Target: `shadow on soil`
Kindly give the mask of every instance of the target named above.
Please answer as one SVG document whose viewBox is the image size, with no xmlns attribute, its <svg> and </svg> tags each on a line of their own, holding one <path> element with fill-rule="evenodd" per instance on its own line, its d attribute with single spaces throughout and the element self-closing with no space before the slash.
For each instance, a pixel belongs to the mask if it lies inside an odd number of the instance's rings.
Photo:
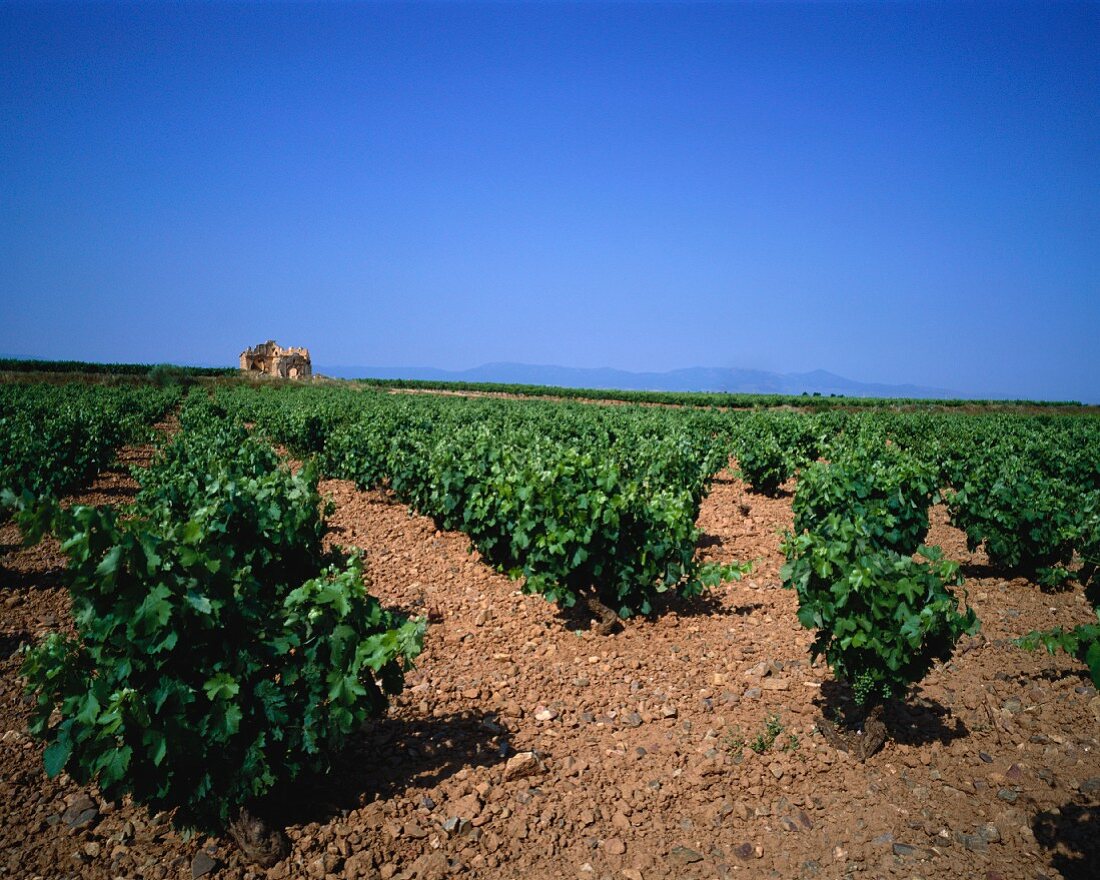
<svg viewBox="0 0 1100 880">
<path fill-rule="evenodd" d="M 30 634 L 25 631 L 19 632 L 0 634 L 0 660 L 6 660 L 16 655 L 23 644 L 32 644 L 32 639 Z"/>
<path fill-rule="evenodd" d="M 282 825 L 297 825 L 325 821 L 378 799 L 385 799 L 408 789 L 430 788 L 465 768 L 486 767 L 501 763 L 513 752 L 508 742 L 509 733 L 492 713 L 464 712 L 437 718 L 432 717 L 409 720 L 387 717 L 371 722 L 335 760 L 330 774 L 299 778 L 293 788 L 273 798 L 270 815 Z"/>
<path fill-rule="evenodd" d="M 1000 565 L 996 565 L 988 563 L 962 563 L 960 567 L 960 572 L 967 580 L 976 579 L 999 579 L 1005 582 L 1010 582 L 1021 577 L 1037 587 L 1040 592 L 1047 594 L 1063 593 L 1072 590 L 1075 581 L 1072 577 L 1058 584 L 1038 584 L 1039 575 L 1035 572 L 1015 571 Z"/>
<path fill-rule="evenodd" d="M 709 590 L 697 596 L 687 597 L 675 590 L 653 597 L 651 612 L 644 618 L 652 622 L 672 612 L 681 618 L 746 616 L 766 608 L 762 602 L 735 606 L 728 605 L 719 591 Z M 587 630 L 598 620 L 590 610 L 578 603 L 572 607 L 556 607 L 556 616 L 564 628 L 571 630 Z M 620 632 L 629 623 L 620 620 L 612 632 Z"/>
<path fill-rule="evenodd" d="M 53 590 L 65 587 L 65 569 L 61 567 L 53 567 L 46 569 L 17 570 L 9 568 L 0 563 L 0 588 L 24 591 L 41 590 Z"/>
<path fill-rule="evenodd" d="M 1003 568 L 986 563 L 962 563 L 959 570 L 966 580 L 979 579 L 1005 578 L 1007 574 Z"/>
<path fill-rule="evenodd" d="M 1077 803 L 1069 803 L 1058 810 L 1041 811 L 1032 819 L 1032 829 L 1037 840 L 1049 854 L 1051 867 L 1059 871 L 1066 880 L 1093 880 L 1096 876 L 1097 865 L 1100 865 L 1100 806 Z"/>
<path fill-rule="evenodd" d="M 696 543 L 696 549 L 705 549 L 713 547 L 720 547 L 724 546 L 724 539 L 719 536 L 706 533 L 701 534 Z"/>
<path fill-rule="evenodd" d="M 963 721 L 938 702 L 929 698 L 918 696 L 907 701 L 891 700 L 885 707 L 883 718 L 891 742 L 912 746 L 918 746 L 936 742 L 946 745 L 955 740 L 968 736 L 970 731 Z M 822 682 L 820 695 L 814 701 L 824 716 L 831 719 L 839 712 L 842 718 L 855 718 L 860 716 L 849 686 L 829 679 Z"/>
<path fill-rule="evenodd" d="M 1081 686 L 1086 687 L 1091 684 L 1091 677 L 1087 668 L 1074 668 L 1070 669 L 1046 669 L 1034 674 L 1017 676 L 1016 680 L 1023 686 L 1033 681 L 1059 682 L 1067 679 L 1076 678 L 1081 682 Z"/>
<path fill-rule="evenodd" d="M 700 595 L 688 597 L 677 591 L 661 594 L 654 600 L 651 618 L 655 619 L 665 614 L 673 612 L 683 618 L 703 616 L 709 617 L 718 616 L 743 615 L 745 606 L 738 608 L 732 608 L 725 603 L 725 599 L 720 590 L 707 590 Z"/>
</svg>

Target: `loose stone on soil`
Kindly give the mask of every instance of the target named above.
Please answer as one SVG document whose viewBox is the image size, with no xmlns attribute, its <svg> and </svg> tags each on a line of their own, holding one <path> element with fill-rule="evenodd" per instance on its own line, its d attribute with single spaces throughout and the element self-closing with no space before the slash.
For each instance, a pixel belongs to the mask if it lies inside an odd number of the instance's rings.
<svg viewBox="0 0 1100 880">
<path fill-rule="evenodd" d="M 192 880 L 197 880 L 215 870 L 218 866 L 218 862 L 209 854 L 205 850 L 200 850 L 193 859 L 190 866 Z"/>
<path fill-rule="evenodd" d="M 532 775 L 540 770 L 540 762 L 532 751 L 518 753 L 510 758 L 505 765 L 504 780 L 514 780 Z"/>
<path fill-rule="evenodd" d="M 619 838 L 611 838 L 604 843 L 604 850 L 611 855 L 621 855 L 625 853 L 626 847 L 623 841 Z"/>
<path fill-rule="evenodd" d="M 669 858 L 673 863 L 683 865 L 692 864 L 704 860 L 704 855 L 693 849 L 682 845 L 675 845 L 669 853 Z"/>
<path fill-rule="evenodd" d="M 72 801 L 62 815 L 62 821 L 69 827 L 75 829 L 82 828 L 92 823 L 99 815 L 98 806 L 86 795 L 80 795 Z"/>
</svg>

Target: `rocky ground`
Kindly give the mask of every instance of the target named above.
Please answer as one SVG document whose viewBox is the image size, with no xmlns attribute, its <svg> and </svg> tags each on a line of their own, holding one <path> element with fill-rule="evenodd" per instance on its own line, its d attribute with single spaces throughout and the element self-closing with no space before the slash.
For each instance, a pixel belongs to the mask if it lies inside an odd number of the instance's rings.
<svg viewBox="0 0 1100 880">
<path fill-rule="evenodd" d="M 270 871 L 250 868 L 226 839 L 182 839 L 168 819 L 128 804 L 109 804 L 64 777 L 50 782 L 42 772 L 41 746 L 27 738 L 17 648 L 49 629 L 68 626 L 66 596 L 60 585 L 64 561 L 55 544 L 20 550 L 14 527 L 0 526 L 0 875 L 11 877 L 234 878 L 512 878 L 915 877 L 1092 878 L 1100 861 L 1100 701 L 1079 664 L 1069 658 L 1023 653 L 1009 640 L 1032 629 L 1087 622 L 1090 612 L 1079 590 L 1051 594 L 991 571 L 936 508 L 930 540 L 964 564 L 969 596 L 984 629 L 888 716 L 894 739 L 864 765 L 829 747 L 814 727 L 827 701 L 841 698 L 826 667 L 808 662 L 810 635 L 797 624 L 795 595 L 779 587 L 779 534 L 791 521 L 789 493 L 774 500 L 751 494 L 728 472 L 721 475 L 701 512 L 701 553 L 717 560 L 757 560 L 754 574 L 692 603 L 671 600 L 652 619 L 628 621 L 618 634 L 599 637 L 581 616 L 564 615 L 481 562 L 461 533 L 442 533 L 382 491 L 360 492 L 347 482 L 326 481 L 321 489 L 335 500 L 331 540 L 364 548 L 375 595 L 431 620 L 422 656 L 387 718 L 374 723 L 346 750 L 333 777 L 303 782 L 288 815 L 292 855 Z M 133 492 L 133 481 L 116 468 L 76 501 L 119 504 Z M 148 448 L 126 450 L 127 462 L 148 460 Z"/>
</svg>

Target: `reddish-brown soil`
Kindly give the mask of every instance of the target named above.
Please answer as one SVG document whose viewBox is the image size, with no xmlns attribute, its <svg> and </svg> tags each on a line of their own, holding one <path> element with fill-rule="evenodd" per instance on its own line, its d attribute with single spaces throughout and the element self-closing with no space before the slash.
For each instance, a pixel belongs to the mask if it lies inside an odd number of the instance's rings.
<svg viewBox="0 0 1100 880">
<path fill-rule="evenodd" d="M 67 622 L 67 599 L 59 584 L 64 561 L 54 544 L 19 550 L 13 526 L 0 527 L 0 876 L 27 877 L 417 878 L 555 878 L 870 877 L 984 878 L 1093 877 L 1100 860 L 1100 701 L 1079 664 L 1067 657 L 1024 653 L 1008 641 L 1030 629 L 1087 622 L 1091 614 L 1079 590 L 1050 594 L 990 571 L 937 508 L 930 540 L 966 566 L 968 596 L 983 622 L 982 636 L 964 640 L 951 663 L 933 671 L 906 706 L 887 713 L 893 739 L 864 765 L 829 747 L 814 726 L 826 701 L 840 695 L 824 665 L 808 663 L 809 634 L 797 624 L 795 595 L 779 587 L 779 533 L 790 524 L 790 495 L 772 499 L 750 494 L 725 472 L 701 509 L 702 555 L 719 560 L 757 560 L 754 574 L 693 603 L 671 600 L 652 619 L 631 620 L 615 635 L 598 637 L 581 615 L 563 614 L 482 563 L 461 533 L 441 533 L 383 491 L 359 492 L 348 482 L 326 481 L 321 489 L 336 502 L 330 539 L 365 550 L 373 592 L 389 604 L 432 617 L 423 654 L 387 718 L 371 724 L 340 759 L 332 778 L 302 782 L 288 813 L 292 855 L 270 871 L 250 868 L 227 840 L 181 839 L 166 820 L 128 804 L 110 805 L 65 778 L 49 781 L 41 769 L 41 746 L 25 736 L 27 711 L 18 678 L 18 645 Z M 104 474 L 79 501 L 118 504 L 134 486 L 118 471 Z M 750 747 L 772 716 L 783 729 L 761 755 Z M 509 757 L 533 751 L 527 775 L 508 779 Z"/>
</svg>

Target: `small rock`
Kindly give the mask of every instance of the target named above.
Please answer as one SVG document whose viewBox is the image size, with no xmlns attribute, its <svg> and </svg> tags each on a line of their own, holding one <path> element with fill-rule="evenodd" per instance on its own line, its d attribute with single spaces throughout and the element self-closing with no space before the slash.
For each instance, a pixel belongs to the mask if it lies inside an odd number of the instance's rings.
<svg viewBox="0 0 1100 880">
<path fill-rule="evenodd" d="M 619 838 L 611 838 L 604 842 L 604 850 L 611 855 L 622 855 L 626 849 L 625 843 Z"/>
<path fill-rule="evenodd" d="M 423 839 L 428 836 L 428 832 L 416 820 L 412 820 L 403 824 L 401 831 L 402 838 L 415 839 L 413 840 Z"/>
<path fill-rule="evenodd" d="M 522 778 L 533 774 L 541 769 L 540 763 L 534 752 L 528 751 L 518 753 L 507 760 L 504 773 L 504 780 L 512 780 Z"/>
<path fill-rule="evenodd" d="M 1001 838 L 1000 832 L 996 825 L 989 823 L 978 827 L 977 834 L 984 840 L 989 843 L 999 842 Z"/>
<path fill-rule="evenodd" d="M 744 693 L 744 698 L 749 699 L 758 699 L 761 697 L 762 691 L 760 687 L 755 687 L 747 689 Z"/>
<path fill-rule="evenodd" d="M 799 825 L 795 820 L 788 816 L 784 816 L 780 818 L 780 824 L 785 831 L 790 832 L 797 832 L 799 829 Z"/>
<path fill-rule="evenodd" d="M 968 850 L 973 852 L 984 853 L 988 851 L 988 842 L 978 835 L 955 832 L 955 839 Z"/>
<path fill-rule="evenodd" d="M 191 861 L 191 874 L 192 880 L 202 877 L 210 873 L 218 866 L 218 862 L 208 853 L 204 850 L 200 850 Z"/>
<path fill-rule="evenodd" d="M 311 860 L 306 867 L 307 874 L 314 880 L 323 880 L 336 867 L 337 861 L 336 857 L 331 854 L 327 853 Z"/>
<path fill-rule="evenodd" d="M 460 836 L 466 833 L 470 829 L 471 825 L 470 820 L 457 816 L 451 816 L 444 821 L 441 826 L 444 832 L 450 836 Z"/>
<path fill-rule="evenodd" d="M 998 791 L 997 796 L 999 799 L 1008 803 L 1014 803 L 1018 798 L 1017 792 L 1011 789 L 1004 788 Z"/>
<path fill-rule="evenodd" d="M 667 718 L 676 718 L 678 713 L 676 706 L 671 704 L 667 704 L 661 708 L 662 717 Z"/>
<path fill-rule="evenodd" d="M 287 880 L 290 876 L 291 867 L 289 859 L 285 859 L 267 871 L 266 876 L 267 880 Z M 167 875 L 155 874 L 154 877 L 161 877 Z"/>
<path fill-rule="evenodd" d="M 62 821 L 69 827 L 75 829 L 84 827 L 92 823 L 99 816 L 99 810 L 93 801 L 86 795 L 78 795 L 62 814 Z"/>
<path fill-rule="evenodd" d="M 441 880 L 448 872 L 448 863 L 446 855 L 439 850 L 421 855 L 415 860 L 410 867 L 408 874 L 421 880 Z"/>
<path fill-rule="evenodd" d="M 903 857 L 910 856 L 917 852 L 917 848 L 911 845 L 898 842 L 895 842 L 892 846 L 892 850 L 895 855 Z"/>
<path fill-rule="evenodd" d="M 784 774 L 784 768 L 778 763 L 772 763 L 769 767 L 770 772 L 777 780 L 781 778 Z"/>
<path fill-rule="evenodd" d="M 556 710 L 546 707 L 537 707 L 534 717 L 537 721 L 544 722 L 552 721 L 558 717 L 558 713 Z"/>
<path fill-rule="evenodd" d="M 451 814 L 467 819 L 473 819 L 480 815 L 482 807 L 480 800 L 476 795 L 472 794 L 461 798 L 450 807 Z M 410 836 L 418 839 L 427 835 L 418 833 L 423 830 L 414 820 L 405 827 L 412 826 Z"/>
<path fill-rule="evenodd" d="M 769 677 L 761 680 L 761 687 L 763 690 L 776 691 L 785 691 L 789 689 L 790 685 L 790 679 Z"/>
<path fill-rule="evenodd" d="M 1100 777 L 1091 777 L 1084 780 L 1080 785 L 1080 791 L 1088 793 L 1100 791 Z"/>
<path fill-rule="evenodd" d="M 643 876 L 640 870 L 633 868 L 624 868 L 621 873 L 625 880 L 643 880 Z"/>
<path fill-rule="evenodd" d="M 754 848 L 751 843 L 745 842 L 734 847 L 733 852 L 737 857 L 746 860 L 753 858 L 754 854 Z"/>
<path fill-rule="evenodd" d="M 978 753 L 980 760 L 986 763 L 992 763 L 994 758 L 987 753 L 983 751 Z"/>
<path fill-rule="evenodd" d="M 630 712 L 623 717 L 623 723 L 630 727 L 639 727 L 643 722 L 641 715 L 637 712 Z"/>
<path fill-rule="evenodd" d="M 672 848 L 669 855 L 669 859 L 675 863 L 682 865 L 693 864 L 701 861 L 705 858 L 701 853 L 683 845 L 677 845 Z"/>
<path fill-rule="evenodd" d="M 344 865 L 343 874 L 345 880 L 358 880 L 372 876 L 373 872 L 373 860 L 369 852 L 360 851 L 350 856 L 346 861 Z"/>
</svg>

